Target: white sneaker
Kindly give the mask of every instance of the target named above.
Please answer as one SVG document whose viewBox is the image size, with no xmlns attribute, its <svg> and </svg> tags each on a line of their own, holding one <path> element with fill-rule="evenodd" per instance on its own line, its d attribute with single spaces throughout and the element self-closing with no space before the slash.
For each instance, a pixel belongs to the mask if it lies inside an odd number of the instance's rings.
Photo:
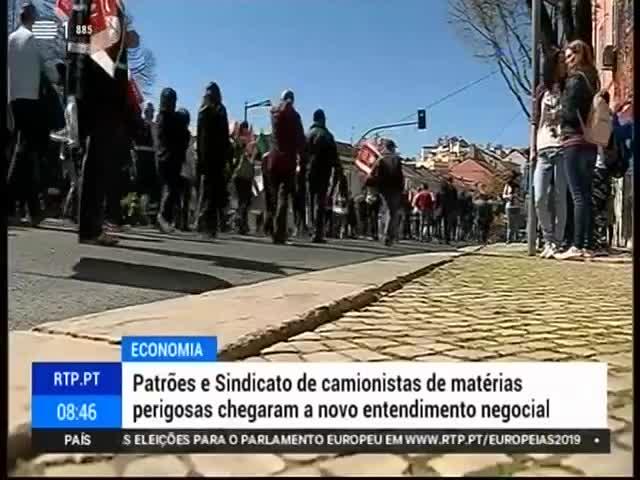
<svg viewBox="0 0 640 480">
<path fill-rule="evenodd" d="M 586 259 L 593 259 L 595 255 L 594 251 L 593 251 L 589 249 L 582 249 L 582 256 Z"/>
<path fill-rule="evenodd" d="M 543 259 L 549 258 L 549 252 L 552 246 L 550 245 L 552 244 L 545 244 L 545 245 L 542 251 L 539 256 Z"/>
<path fill-rule="evenodd" d="M 558 255 L 558 249 L 555 244 L 550 244 L 547 251 L 546 256 L 542 258 L 549 259 L 554 258 L 557 253 Z"/>
<path fill-rule="evenodd" d="M 573 246 L 569 248 L 569 249 L 562 253 L 554 254 L 554 258 L 558 260 L 569 260 L 577 258 L 582 258 L 583 254 L 582 251 L 574 246 Z"/>
</svg>

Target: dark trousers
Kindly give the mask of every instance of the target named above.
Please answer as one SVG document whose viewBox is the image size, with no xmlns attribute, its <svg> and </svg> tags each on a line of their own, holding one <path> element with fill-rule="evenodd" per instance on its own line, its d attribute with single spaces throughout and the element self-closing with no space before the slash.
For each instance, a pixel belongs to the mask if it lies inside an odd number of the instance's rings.
<svg viewBox="0 0 640 480">
<path fill-rule="evenodd" d="M 593 174 L 597 151 L 596 147 L 591 145 L 575 145 L 564 148 L 564 164 L 570 191 L 573 199 L 574 233 L 573 245 L 578 248 L 593 248 L 593 210 L 592 206 L 593 188 Z"/>
<path fill-rule="evenodd" d="M 105 217 L 110 223 L 121 226 L 124 222 L 122 202 L 129 190 L 130 180 L 129 162 L 130 156 L 128 149 L 122 147 L 118 149 L 116 157 L 111 159 L 112 166 L 108 169 L 107 176 L 106 199 Z"/>
<path fill-rule="evenodd" d="M 382 192 L 382 197 L 387 210 L 385 230 L 385 241 L 389 243 L 394 242 L 398 240 L 398 235 L 402 198 L 402 192 L 391 191 L 389 192 Z"/>
<path fill-rule="evenodd" d="M 16 200 L 22 204 L 26 204 L 32 219 L 38 219 L 41 214 L 41 208 L 39 196 L 40 186 L 39 172 L 40 168 L 39 152 L 41 151 L 40 144 L 41 137 L 38 123 L 40 115 L 39 110 L 39 104 L 37 100 L 18 99 L 10 103 L 14 120 L 16 136 L 16 143 L 9 168 L 7 180 L 8 181 L 10 205 L 9 214 L 14 214 Z"/>
<path fill-rule="evenodd" d="M 253 183 L 252 179 L 242 178 L 235 178 L 234 181 L 236 191 L 238 199 L 238 225 L 239 233 L 244 234 L 248 233 L 249 229 L 248 215 L 252 197 L 252 191 Z"/>
<path fill-rule="evenodd" d="M 162 218 L 169 223 L 173 222 L 180 204 L 183 184 L 181 174 L 181 165 L 161 165 L 160 170 L 163 183 L 162 194 L 159 212 Z"/>
<path fill-rule="evenodd" d="M 156 193 L 158 182 L 155 159 L 153 152 L 139 151 L 136 157 L 136 190 L 139 195 L 148 195 L 152 198 Z"/>
<path fill-rule="evenodd" d="M 273 221 L 275 214 L 276 198 L 274 193 L 272 190 L 272 184 L 267 166 L 267 162 L 263 161 L 262 166 L 263 189 L 264 195 L 264 220 L 263 218 L 264 232 L 267 235 L 272 235 L 273 231 Z"/>
<path fill-rule="evenodd" d="M 609 234 L 608 229 L 609 225 L 608 204 L 611 194 L 611 177 L 608 169 L 596 167 L 594 171 L 593 188 L 594 231 L 594 248 L 599 249 L 607 248 L 609 244 L 608 238 Z"/>
<path fill-rule="evenodd" d="M 378 240 L 379 236 L 379 226 L 380 204 L 380 200 L 377 200 L 376 202 L 368 204 L 368 221 L 369 233 L 374 240 Z"/>
<path fill-rule="evenodd" d="M 271 171 L 269 175 L 271 190 L 275 197 L 275 217 L 273 223 L 272 239 L 277 243 L 282 243 L 286 241 L 288 227 L 287 220 L 289 204 L 289 197 L 293 194 L 295 186 L 295 175 Z"/>
<path fill-rule="evenodd" d="M 565 233 L 563 241 L 563 247 L 568 247 L 573 243 L 574 235 L 574 214 L 573 199 L 571 193 L 569 189 L 567 189 L 567 199 L 566 203 L 567 207 L 567 215 L 566 220 Z"/>
<path fill-rule="evenodd" d="M 182 176 L 180 177 L 179 198 L 177 205 L 177 213 L 175 214 L 176 220 L 176 228 L 183 231 L 190 231 L 190 217 L 192 194 L 192 184 L 190 180 Z"/>
<path fill-rule="evenodd" d="M 306 172 L 302 170 L 295 175 L 295 190 L 293 193 L 293 206 L 294 220 L 296 228 L 299 232 L 306 227 L 306 199 L 307 195 L 306 176 Z"/>
<path fill-rule="evenodd" d="M 443 232 L 444 242 L 449 243 L 452 239 L 455 239 L 455 234 L 457 227 L 457 215 L 453 212 L 449 212 L 445 211 L 443 214 Z"/>
<path fill-rule="evenodd" d="M 326 212 L 328 189 L 328 182 L 317 185 L 312 185 L 310 191 L 310 209 L 313 217 L 314 229 L 314 238 L 319 239 L 324 239 L 326 219 Z"/>
<path fill-rule="evenodd" d="M 113 147 L 117 144 L 119 128 L 96 128 L 86 140 L 85 149 L 81 173 L 80 188 L 79 222 L 78 231 L 80 240 L 89 240 L 98 237 L 102 232 L 102 227 L 104 216 L 104 208 L 106 191 L 109 186 L 107 178 L 112 174 L 114 159 L 118 153 L 118 149 Z"/>
<path fill-rule="evenodd" d="M 365 200 L 363 199 L 356 202 L 355 201 L 355 205 L 357 221 L 358 235 L 362 236 L 366 236 L 368 231 L 368 206 Z"/>
<path fill-rule="evenodd" d="M 225 208 L 227 199 L 227 192 L 225 178 L 223 172 L 216 172 L 205 175 L 202 181 L 202 189 L 200 196 L 198 218 L 199 229 L 207 232 L 212 235 L 216 235 L 221 227 L 223 209 Z"/>
<path fill-rule="evenodd" d="M 488 242 L 491 225 L 491 220 L 488 218 L 483 218 L 478 220 L 477 226 L 478 240 L 483 244 L 487 244 Z"/>
</svg>

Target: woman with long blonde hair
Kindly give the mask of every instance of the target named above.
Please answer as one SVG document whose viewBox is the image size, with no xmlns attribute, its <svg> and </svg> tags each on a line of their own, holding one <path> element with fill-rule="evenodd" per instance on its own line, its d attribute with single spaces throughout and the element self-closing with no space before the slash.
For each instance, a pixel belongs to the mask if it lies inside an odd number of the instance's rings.
<svg viewBox="0 0 640 480">
<path fill-rule="evenodd" d="M 565 59 L 568 71 L 568 75 L 561 99 L 560 126 L 565 172 L 573 201 L 574 237 L 572 246 L 566 251 L 554 257 L 562 260 L 592 256 L 593 242 L 592 185 L 597 152 L 597 146 L 586 141 L 583 127 L 587 122 L 595 94 L 599 94 L 600 86 L 597 72 L 593 62 L 593 53 L 591 47 L 581 39 L 570 42 L 565 51 Z"/>
</svg>

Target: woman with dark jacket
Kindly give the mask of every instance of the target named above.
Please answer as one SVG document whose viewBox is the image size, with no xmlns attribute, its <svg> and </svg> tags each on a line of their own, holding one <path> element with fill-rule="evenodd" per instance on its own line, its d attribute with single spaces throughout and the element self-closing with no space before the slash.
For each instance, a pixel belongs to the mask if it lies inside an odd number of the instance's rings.
<svg viewBox="0 0 640 480">
<path fill-rule="evenodd" d="M 568 76 L 561 99 L 560 126 L 566 176 L 573 201 L 574 233 L 573 245 L 566 251 L 554 257 L 561 260 L 583 257 L 587 258 L 592 256 L 593 241 L 592 196 L 593 173 L 596 161 L 597 147 L 593 144 L 587 142 L 584 137 L 583 125 L 587 122 L 594 97 L 600 90 L 598 75 L 593 63 L 592 49 L 583 41 L 577 40 L 570 43 L 565 52 L 565 58 L 568 69 Z"/>
</svg>

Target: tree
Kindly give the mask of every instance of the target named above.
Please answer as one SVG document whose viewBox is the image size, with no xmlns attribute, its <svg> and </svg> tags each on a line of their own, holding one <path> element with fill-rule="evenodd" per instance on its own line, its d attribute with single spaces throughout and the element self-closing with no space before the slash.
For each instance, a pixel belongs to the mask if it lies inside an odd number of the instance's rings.
<svg viewBox="0 0 640 480">
<path fill-rule="evenodd" d="M 524 100 L 532 95 L 530 73 L 532 63 L 530 48 L 530 13 L 524 0 L 450 0 L 449 7 L 450 23 L 454 25 L 467 43 L 472 47 L 475 57 L 483 61 L 496 64 L 503 79 L 525 114 L 530 117 L 528 102 Z"/>
<path fill-rule="evenodd" d="M 449 0 L 449 22 L 455 26 L 463 38 L 473 50 L 476 58 L 489 63 L 497 64 L 498 70 L 526 116 L 530 119 L 530 110 L 529 99 L 532 93 L 532 80 L 529 73 L 532 65 L 531 46 L 531 18 L 532 0 Z M 541 15 L 541 43 L 543 55 L 560 46 L 565 41 L 580 39 L 592 45 L 591 21 L 592 17 L 592 0 L 543 0 Z"/>
</svg>

